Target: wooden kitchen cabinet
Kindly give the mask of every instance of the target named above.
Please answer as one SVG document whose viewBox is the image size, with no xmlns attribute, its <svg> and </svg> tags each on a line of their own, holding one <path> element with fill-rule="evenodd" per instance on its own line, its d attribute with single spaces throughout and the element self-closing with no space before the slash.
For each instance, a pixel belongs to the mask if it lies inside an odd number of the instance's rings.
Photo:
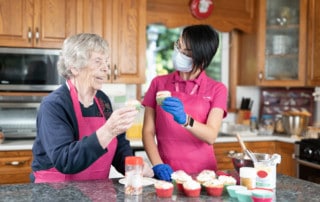
<svg viewBox="0 0 320 202">
<path fill-rule="evenodd" d="M 304 86 L 306 83 L 306 51 L 307 6 L 308 0 L 260 0 L 256 5 L 256 30 L 253 34 L 243 33 L 239 35 L 239 70 L 238 85 L 244 85 L 273 86 Z"/>
<path fill-rule="evenodd" d="M 29 183 L 30 181 L 29 174 L 30 176 L 31 171 L 32 155 L 32 151 L 30 150 L 22 150 L 20 151 L 0 151 L 0 184 L 6 184 L 25 183 Z"/>
<path fill-rule="evenodd" d="M 278 142 L 276 142 L 276 152 L 281 155 L 281 163 L 277 165 L 277 173 L 279 173 L 287 175 L 294 177 L 296 177 L 296 162 L 293 155 L 294 155 L 294 143 Z"/>
<path fill-rule="evenodd" d="M 119 0 L 115 1 L 109 0 L 83 0 L 82 13 L 82 28 L 84 32 L 89 32 L 98 34 L 104 37 L 108 41 L 111 51 L 111 62 L 108 71 L 108 77 L 106 81 L 108 83 L 145 83 L 145 65 L 146 35 L 146 0 Z"/>
<path fill-rule="evenodd" d="M 228 157 L 228 154 L 233 153 L 237 153 L 242 152 L 241 145 L 237 142 L 229 142 L 227 143 L 215 143 L 214 146 L 218 169 L 221 170 L 227 170 L 234 169 L 231 158 Z M 245 142 L 246 147 L 250 150 L 254 152 L 260 153 L 264 153 L 273 154 L 275 151 L 275 142 L 273 141 L 256 141 L 254 142 Z"/>
<path fill-rule="evenodd" d="M 1 15 L 0 16 L 0 46 L 17 47 L 53 48 L 61 48 L 64 39 L 69 36 L 76 33 L 76 6 L 77 0 L 15 0 L 14 2 L 11 0 L 0 0 Z"/>
<path fill-rule="evenodd" d="M 252 32 L 254 28 L 254 6 L 257 1 L 253 0 L 214 0 L 213 2 L 214 8 L 211 14 L 208 18 L 204 19 L 198 19 L 193 16 L 190 10 L 190 1 L 182 0 L 147 0 L 147 24 L 151 24 L 160 23 L 166 26 L 171 28 L 184 26 L 192 24 L 210 24 L 218 30 L 222 32 L 229 32 L 236 29 L 246 32 Z"/>
<path fill-rule="evenodd" d="M 308 3 L 308 14 L 307 25 L 308 29 L 307 53 L 308 57 L 307 62 L 308 71 L 307 80 L 307 84 L 311 86 L 320 86 L 320 67 L 319 69 L 320 63 L 320 14 L 319 16 L 320 8 L 320 1 L 318 0 L 309 0 Z"/>
</svg>

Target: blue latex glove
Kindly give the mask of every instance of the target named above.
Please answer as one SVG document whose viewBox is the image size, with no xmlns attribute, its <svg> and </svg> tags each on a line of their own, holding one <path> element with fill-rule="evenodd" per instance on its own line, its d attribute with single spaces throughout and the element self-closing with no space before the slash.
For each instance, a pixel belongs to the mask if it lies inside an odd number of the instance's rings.
<svg viewBox="0 0 320 202">
<path fill-rule="evenodd" d="M 186 119 L 187 117 L 185 112 L 184 109 L 183 103 L 178 98 L 174 97 L 168 97 L 164 99 L 161 106 L 165 111 L 173 115 L 175 121 L 180 124 L 184 124 L 186 123 Z"/>
<path fill-rule="evenodd" d="M 154 172 L 155 178 L 156 178 L 160 180 L 171 181 L 171 175 L 173 172 L 172 168 L 167 164 L 160 164 L 156 165 L 152 168 Z"/>
</svg>

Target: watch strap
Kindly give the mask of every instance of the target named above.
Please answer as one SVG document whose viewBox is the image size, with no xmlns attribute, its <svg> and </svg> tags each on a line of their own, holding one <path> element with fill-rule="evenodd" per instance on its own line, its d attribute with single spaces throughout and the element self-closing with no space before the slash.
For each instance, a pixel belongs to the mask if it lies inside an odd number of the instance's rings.
<svg viewBox="0 0 320 202">
<path fill-rule="evenodd" d="M 189 115 L 187 115 L 186 122 L 187 123 L 183 124 L 184 127 L 189 128 L 193 127 L 194 121 L 194 119 Z"/>
</svg>

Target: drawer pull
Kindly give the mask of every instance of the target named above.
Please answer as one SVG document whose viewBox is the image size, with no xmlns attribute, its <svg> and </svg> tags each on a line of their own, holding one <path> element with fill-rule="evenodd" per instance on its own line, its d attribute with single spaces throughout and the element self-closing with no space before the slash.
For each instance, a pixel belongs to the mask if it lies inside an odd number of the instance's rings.
<svg viewBox="0 0 320 202">
<path fill-rule="evenodd" d="M 236 153 L 236 151 L 234 150 L 230 150 L 229 152 L 228 150 L 228 155 L 232 155 Z"/>
<path fill-rule="evenodd" d="M 26 161 L 10 161 L 12 162 L 7 162 L 4 164 L 8 165 L 17 166 L 22 165 L 26 163 Z"/>
</svg>

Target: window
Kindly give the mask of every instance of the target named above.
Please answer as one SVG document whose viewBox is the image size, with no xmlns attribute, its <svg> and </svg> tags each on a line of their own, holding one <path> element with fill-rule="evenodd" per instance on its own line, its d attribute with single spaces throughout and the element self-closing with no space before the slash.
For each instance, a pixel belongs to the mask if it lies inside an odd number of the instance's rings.
<svg viewBox="0 0 320 202">
<path fill-rule="evenodd" d="M 172 72 L 174 70 L 171 57 L 172 57 L 173 47 L 174 42 L 178 39 L 183 28 L 184 27 L 174 28 L 166 28 L 165 26 L 156 24 L 151 25 L 147 26 L 147 59 L 146 78 L 146 82 L 143 86 L 143 93 L 147 90 L 151 81 L 155 76 Z M 228 88 L 228 81 L 229 59 L 229 33 L 224 33 L 220 32 L 220 44 L 216 54 L 208 68 L 206 70 L 207 75 L 212 78 L 218 81 L 222 81 Z"/>
</svg>

